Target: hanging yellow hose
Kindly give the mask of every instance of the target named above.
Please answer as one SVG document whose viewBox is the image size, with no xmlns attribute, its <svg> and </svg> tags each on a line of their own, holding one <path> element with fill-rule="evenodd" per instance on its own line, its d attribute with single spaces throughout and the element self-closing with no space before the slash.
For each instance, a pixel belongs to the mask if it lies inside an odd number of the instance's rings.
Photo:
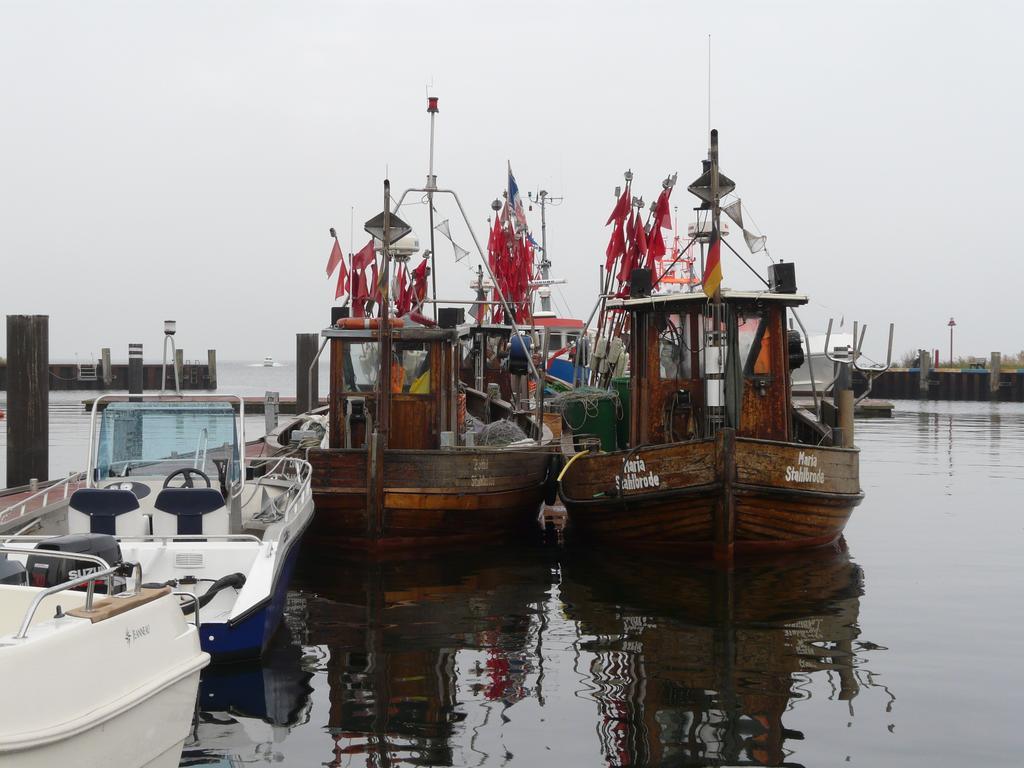
<svg viewBox="0 0 1024 768">
<path fill-rule="evenodd" d="M 558 482 L 561 482 L 565 474 L 576 460 L 581 457 L 589 453 L 588 449 L 581 452 L 574 455 L 566 464 L 562 469 L 557 478 Z"/>
</svg>

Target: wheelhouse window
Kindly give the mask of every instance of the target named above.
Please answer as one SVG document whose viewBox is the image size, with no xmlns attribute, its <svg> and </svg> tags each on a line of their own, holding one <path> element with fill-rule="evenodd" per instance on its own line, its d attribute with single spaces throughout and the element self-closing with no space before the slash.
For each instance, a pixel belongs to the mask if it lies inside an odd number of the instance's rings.
<svg viewBox="0 0 1024 768">
<path fill-rule="evenodd" d="M 430 373 L 430 342 L 405 342 L 395 340 L 392 346 L 392 359 L 390 369 L 390 380 L 391 392 L 407 394 L 429 394 L 431 390 Z M 344 349 L 343 376 L 345 392 L 372 392 L 376 387 L 381 366 L 379 344 L 375 341 L 345 343 Z"/>
<path fill-rule="evenodd" d="M 393 356 L 391 370 L 391 391 L 395 393 L 416 394 L 430 394 L 431 386 L 430 344 L 426 342 L 395 342 L 393 348 Z"/>
<path fill-rule="evenodd" d="M 343 376 L 344 390 L 348 392 L 368 392 L 373 391 L 377 383 L 380 366 L 379 346 L 374 340 L 364 342 L 348 342 L 344 343 Z"/>
<path fill-rule="evenodd" d="M 740 358 L 743 362 L 744 373 L 748 376 L 769 376 L 772 372 L 771 358 L 774 341 L 769 320 L 769 311 L 749 309 L 737 314 L 737 324 Z"/>
<path fill-rule="evenodd" d="M 692 377 L 692 356 L 690 326 L 690 315 L 681 315 L 673 313 L 665 316 L 665 328 L 659 333 L 659 362 L 660 377 L 665 380 L 676 379 L 688 379 Z"/>
</svg>

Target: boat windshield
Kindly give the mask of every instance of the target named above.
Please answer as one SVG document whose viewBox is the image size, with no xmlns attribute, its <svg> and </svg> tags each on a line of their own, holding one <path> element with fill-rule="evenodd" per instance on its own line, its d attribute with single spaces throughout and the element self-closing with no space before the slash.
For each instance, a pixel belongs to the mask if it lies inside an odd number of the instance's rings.
<svg viewBox="0 0 1024 768">
<path fill-rule="evenodd" d="M 229 403 L 175 403 L 153 402 L 135 403 L 117 402 L 110 404 L 103 410 L 99 427 L 94 478 L 98 480 L 129 475 L 165 476 L 176 470 L 188 467 L 202 470 L 215 484 L 219 475 L 217 463 L 224 465 L 226 483 L 229 487 L 240 479 L 240 451 L 234 411 Z"/>
</svg>

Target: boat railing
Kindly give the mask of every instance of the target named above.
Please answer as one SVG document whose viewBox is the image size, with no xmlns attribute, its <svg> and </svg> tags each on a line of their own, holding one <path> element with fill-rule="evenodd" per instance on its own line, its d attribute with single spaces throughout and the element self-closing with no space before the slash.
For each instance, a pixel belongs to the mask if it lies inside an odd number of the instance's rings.
<svg viewBox="0 0 1024 768">
<path fill-rule="evenodd" d="M 211 541 L 222 542 L 227 541 L 257 543 L 262 543 L 258 536 L 251 534 L 176 534 L 159 535 L 149 534 L 134 536 L 126 536 L 120 535 L 116 537 L 119 543 L 130 542 L 145 542 L 156 541 L 165 543 L 169 542 L 192 541 Z M 59 537 L 58 533 L 52 535 L 13 535 L 7 538 L 7 542 L 24 543 L 37 543 Z M 19 548 L 14 550 L 20 554 L 36 551 Z M 85 555 L 75 559 L 85 559 Z"/>
<path fill-rule="evenodd" d="M 78 472 L 70 475 L 63 480 L 52 484 L 0 510 L 0 525 L 5 525 L 24 518 L 32 512 L 44 509 L 52 503 L 66 500 L 71 493 L 81 487 L 86 479 L 86 472 Z M 4 541 L 8 540 L 5 536 Z"/>
<path fill-rule="evenodd" d="M 193 605 L 193 623 L 197 630 L 200 626 L 200 617 L 199 619 L 200 606 L 199 597 L 195 593 L 186 591 L 177 590 L 172 592 L 173 595 L 179 598 L 184 598 L 192 601 Z"/>
<path fill-rule="evenodd" d="M 300 505 L 305 503 L 311 497 L 311 482 L 312 468 L 308 460 L 292 457 L 275 457 L 258 460 L 259 469 L 264 473 L 253 482 L 255 494 L 266 480 L 284 479 L 291 482 L 289 489 L 278 497 L 271 499 L 270 522 L 290 522 Z M 247 466 L 255 466 L 258 462 L 250 462 Z M 261 511 L 260 515 L 266 516 L 266 513 Z"/>
<path fill-rule="evenodd" d="M 0 553 L 24 556 L 28 554 L 78 562 L 85 561 L 99 565 L 100 569 L 69 580 L 45 589 L 37 594 L 27 609 L 18 632 L 14 635 L 14 639 L 25 639 L 29 628 L 36 613 L 44 600 L 48 597 L 83 585 L 87 587 L 85 602 L 83 610 L 87 612 L 93 611 L 95 584 L 102 579 L 118 574 L 124 574 L 127 567 L 135 575 L 135 588 L 131 595 L 137 595 L 141 592 L 142 578 L 142 569 L 140 563 L 122 563 L 112 566 L 100 557 L 84 553 L 65 552 L 48 550 L 30 550 L 0 546 Z"/>
</svg>

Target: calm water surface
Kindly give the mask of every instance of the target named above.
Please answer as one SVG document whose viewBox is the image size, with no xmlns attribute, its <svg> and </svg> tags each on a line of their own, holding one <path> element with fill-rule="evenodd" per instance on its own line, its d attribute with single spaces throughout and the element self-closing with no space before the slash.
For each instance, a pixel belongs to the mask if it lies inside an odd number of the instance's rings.
<svg viewBox="0 0 1024 768">
<path fill-rule="evenodd" d="M 1024 704 L 1024 556 L 1024 405 L 898 402 L 894 420 L 857 422 L 866 500 L 853 514 L 843 546 L 777 562 L 743 564 L 730 574 L 685 561 L 619 556 L 552 546 L 372 563 L 305 557 L 290 597 L 285 627 L 263 665 L 210 668 L 204 675 L 195 725 L 180 764 L 230 766 L 269 763 L 294 766 L 481 765 L 881 765 L 1018 765 L 1018 713 Z M 85 451 L 80 420 L 71 419 L 52 436 Z M 295 372 L 276 372 L 284 395 Z M 273 387 L 258 379 L 246 394 Z"/>
<path fill-rule="evenodd" d="M 855 512 L 843 547 L 794 558 L 739 567 L 732 575 L 684 562 L 608 555 L 552 547 L 370 564 L 306 559 L 274 654 L 261 668 L 213 671 L 205 679 L 195 737 L 186 747 L 181 765 L 237 765 L 266 762 L 300 766 L 473 765 L 939 765 L 1018 765 L 1017 714 L 1024 703 L 1022 570 L 1024 462 L 1024 406 L 901 402 L 894 420 L 858 422 L 866 500 Z"/>
</svg>

